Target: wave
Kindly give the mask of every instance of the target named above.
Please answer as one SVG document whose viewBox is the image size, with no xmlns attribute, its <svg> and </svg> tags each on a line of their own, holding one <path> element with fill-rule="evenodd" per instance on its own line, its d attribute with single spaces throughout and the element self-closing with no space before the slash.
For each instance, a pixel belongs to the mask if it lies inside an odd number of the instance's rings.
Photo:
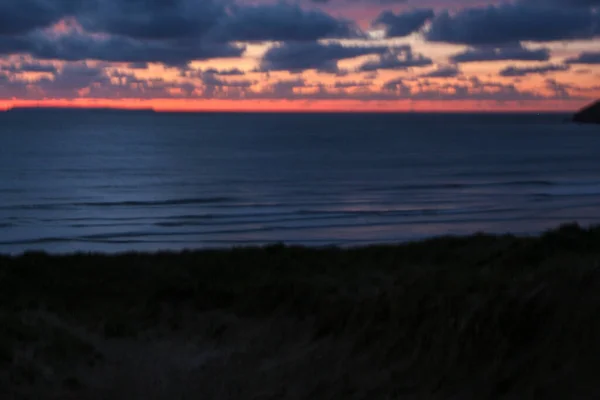
<svg viewBox="0 0 600 400">
<path fill-rule="evenodd" d="M 407 184 L 390 186 L 388 187 L 384 186 L 363 188 L 363 191 L 368 192 L 375 192 L 385 190 L 426 190 L 449 189 L 465 189 L 483 187 L 500 187 L 523 186 L 551 186 L 558 185 L 559 183 L 546 180 L 514 180 L 512 181 L 482 182 L 478 183 L 455 182 L 426 183 L 418 184 Z"/>
<path fill-rule="evenodd" d="M 10 210 L 23 209 L 44 209 L 48 210 L 53 209 L 69 207 L 143 207 L 160 206 L 179 205 L 202 204 L 217 204 L 237 201 L 235 198 L 227 197 L 201 197 L 199 198 L 189 198 L 149 201 L 126 201 L 104 202 L 82 202 L 60 203 L 25 204 L 21 205 L 12 205 L 0 207 L 0 209 Z"/>
<path fill-rule="evenodd" d="M 551 188 L 548 189 L 542 192 L 536 193 L 536 195 L 541 196 L 546 196 L 550 197 L 559 196 L 571 196 L 575 197 L 584 196 L 595 196 L 600 195 L 600 183 L 594 183 L 592 184 L 566 184 Z"/>
<path fill-rule="evenodd" d="M 489 223 L 522 221 L 519 215 L 506 218 L 467 219 L 455 219 L 440 221 L 425 220 L 411 221 L 382 221 L 375 223 L 342 223 L 314 226 L 285 226 L 281 225 L 231 229 L 221 229 L 206 231 L 167 232 L 149 232 L 145 231 L 105 233 L 88 235 L 65 237 L 45 237 L 5 241 L 0 241 L 0 246 L 10 246 L 37 245 L 53 243 L 98 243 L 103 244 L 146 243 L 185 243 L 196 244 L 206 242 L 219 242 L 233 244 L 237 242 L 262 243 L 273 241 L 264 236 L 249 237 L 243 238 L 234 236 L 239 235 L 258 234 L 291 231 L 318 231 L 322 229 L 332 230 L 341 229 L 352 229 L 393 227 L 394 226 L 402 227 L 414 225 L 459 224 L 478 223 L 482 222 Z M 542 217 L 528 217 L 527 221 L 562 222 L 564 218 Z M 295 240 L 299 241 L 322 240 L 308 235 L 303 239 L 279 238 L 275 241 L 291 242 Z M 326 242 L 342 244 L 343 242 L 360 240 L 360 238 L 352 237 L 345 239 L 333 237 Z"/>
</svg>

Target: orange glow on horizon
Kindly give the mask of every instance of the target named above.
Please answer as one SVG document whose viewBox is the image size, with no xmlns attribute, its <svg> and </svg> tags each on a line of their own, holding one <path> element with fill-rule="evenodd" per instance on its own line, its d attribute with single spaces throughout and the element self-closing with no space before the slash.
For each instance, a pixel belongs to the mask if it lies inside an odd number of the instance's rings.
<svg viewBox="0 0 600 400">
<path fill-rule="evenodd" d="M 79 98 L 36 101 L 26 100 L 16 100 L 0 101 L 0 110 L 9 110 L 13 108 L 30 107 L 85 108 L 111 108 L 129 110 L 149 109 L 159 112 L 412 112 L 534 112 L 569 112 L 585 106 L 589 101 L 573 100 L 551 100 L 539 101 L 507 102 L 463 100 L 459 101 L 412 101 L 408 100 L 390 101 L 327 100 L 199 100 L 177 99 L 95 99 Z"/>
</svg>

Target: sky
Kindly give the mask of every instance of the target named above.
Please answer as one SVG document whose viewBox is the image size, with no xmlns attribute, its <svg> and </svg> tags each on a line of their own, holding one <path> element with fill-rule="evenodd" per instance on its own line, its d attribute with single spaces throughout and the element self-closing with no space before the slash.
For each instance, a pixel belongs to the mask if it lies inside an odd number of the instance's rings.
<svg viewBox="0 0 600 400">
<path fill-rule="evenodd" d="M 559 111 L 574 110 L 600 97 L 600 0 L 295 0 L 283 1 L 261 0 L 0 0 L 0 109 L 22 106 L 112 107 L 194 111 Z"/>
</svg>

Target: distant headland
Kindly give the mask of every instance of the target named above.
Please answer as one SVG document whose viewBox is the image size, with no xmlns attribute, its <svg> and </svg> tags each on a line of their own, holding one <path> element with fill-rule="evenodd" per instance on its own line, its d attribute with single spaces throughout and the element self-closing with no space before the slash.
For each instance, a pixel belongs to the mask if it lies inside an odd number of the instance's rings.
<svg viewBox="0 0 600 400">
<path fill-rule="evenodd" d="M 585 107 L 574 115 L 572 119 L 573 122 L 582 123 L 591 123 L 600 124 L 600 99 L 594 103 Z"/>
<path fill-rule="evenodd" d="M 152 108 L 129 108 L 107 107 L 73 107 L 51 106 L 19 106 L 6 109 L 6 112 L 46 112 L 50 111 L 55 112 L 109 112 L 114 113 L 123 112 L 132 113 L 130 112 L 150 113 L 154 113 L 157 111 Z"/>
</svg>

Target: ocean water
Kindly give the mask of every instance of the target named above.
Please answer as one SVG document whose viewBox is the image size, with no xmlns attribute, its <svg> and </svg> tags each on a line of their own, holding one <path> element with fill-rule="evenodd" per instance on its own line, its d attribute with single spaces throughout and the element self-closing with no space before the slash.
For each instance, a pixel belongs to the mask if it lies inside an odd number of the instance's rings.
<svg viewBox="0 0 600 400">
<path fill-rule="evenodd" d="M 43 250 L 51 252 L 153 250 L 251 245 L 278 242 L 308 245 L 357 245 L 403 241 L 448 234 L 468 234 L 480 231 L 499 233 L 532 234 L 573 220 L 584 225 L 600 223 L 600 127 L 565 124 L 566 114 L 164 114 L 144 112 L 40 110 L 0 113 L 0 253 L 17 253 L 28 250 Z"/>
</svg>

